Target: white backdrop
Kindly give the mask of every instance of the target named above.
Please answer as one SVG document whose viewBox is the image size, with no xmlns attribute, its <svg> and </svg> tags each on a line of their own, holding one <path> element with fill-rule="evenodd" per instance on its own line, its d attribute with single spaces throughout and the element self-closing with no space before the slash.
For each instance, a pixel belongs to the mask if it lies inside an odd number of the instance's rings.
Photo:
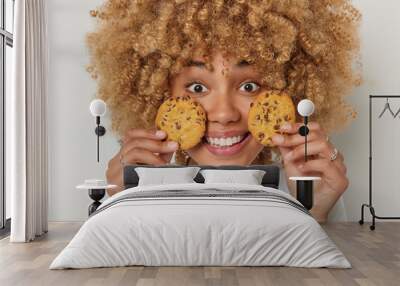
<svg viewBox="0 0 400 286">
<path fill-rule="evenodd" d="M 49 221 L 81 221 L 87 219 L 87 207 L 90 203 L 87 192 L 75 190 L 75 186 L 87 178 L 104 178 L 107 161 L 118 149 L 118 144 L 110 132 L 101 141 L 101 164 L 96 162 L 95 136 L 94 131 L 95 121 L 89 113 L 88 107 L 95 94 L 95 83 L 84 69 L 89 60 L 84 41 L 85 34 L 93 29 L 94 22 L 88 12 L 102 2 L 101 0 L 83 1 L 52 0 L 48 2 L 50 59 L 49 104 Z M 347 130 L 332 137 L 332 141 L 344 155 L 350 181 L 350 186 L 344 197 L 347 214 L 351 221 L 359 220 L 361 203 L 367 202 L 368 196 L 368 93 L 400 94 L 400 19 L 398 15 L 400 4 L 399 0 L 384 0 L 380 1 L 368 0 L 358 0 L 353 3 L 363 12 L 363 23 L 361 28 L 364 81 L 362 86 L 354 90 L 348 101 L 354 105 L 359 113 L 358 117 Z M 400 215 L 400 196 L 389 199 L 385 192 L 394 192 L 393 182 L 388 182 L 380 189 L 374 191 L 379 215 Z M 104 126 L 110 130 L 108 117 Z M 386 167 L 394 162 L 387 161 Z M 384 174 L 378 174 L 381 178 Z"/>
<path fill-rule="evenodd" d="M 392 215 L 400 216 L 400 176 L 399 178 L 400 164 L 400 116 L 394 118 L 387 109 L 380 119 L 378 117 L 384 109 L 386 99 L 382 98 L 374 98 L 372 101 L 372 151 L 373 157 L 372 170 L 373 204 L 380 216 L 383 212 L 386 216 Z M 400 98 L 389 98 L 389 103 L 392 111 L 396 114 L 400 107 Z M 397 205 L 389 205 L 390 210 L 386 210 L 389 202 L 397 202 Z"/>
<path fill-rule="evenodd" d="M 100 145 L 100 163 L 97 163 L 96 152 L 95 118 L 90 115 L 89 110 L 90 101 L 94 98 L 96 89 L 95 81 L 91 79 L 85 69 L 88 62 L 88 55 L 85 43 L 85 34 L 93 29 L 94 21 L 88 12 L 102 2 L 101 0 L 91 1 L 81 1 L 54 0 L 48 1 L 50 70 L 49 89 L 49 203 L 49 220 L 58 221 L 81 221 L 87 217 L 87 208 L 91 202 L 86 191 L 75 189 L 75 186 L 90 178 L 103 178 L 107 163 L 106 159 L 110 158 L 119 146 L 110 132 L 101 138 Z M 103 125 L 110 130 L 107 118 Z"/>
</svg>

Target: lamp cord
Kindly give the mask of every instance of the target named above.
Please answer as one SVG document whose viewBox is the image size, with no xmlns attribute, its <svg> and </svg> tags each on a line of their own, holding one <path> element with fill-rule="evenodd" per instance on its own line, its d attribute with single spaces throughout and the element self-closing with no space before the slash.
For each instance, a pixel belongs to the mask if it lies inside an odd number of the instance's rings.
<svg viewBox="0 0 400 286">
<path fill-rule="evenodd" d="M 99 162 L 99 132 L 97 132 L 97 162 Z M 97 125 L 97 131 L 99 129 L 99 125 Z"/>
<path fill-rule="evenodd" d="M 100 121 L 100 116 L 97 116 L 96 119 L 97 129 L 97 133 L 96 131 L 97 135 L 97 162 L 99 162 L 99 134 L 100 130 L 99 132 L 100 127 L 99 129 Z"/>
<path fill-rule="evenodd" d="M 308 117 L 306 116 L 304 117 L 305 131 L 305 162 L 307 162 L 307 133 L 308 135 L 307 129 Z"/>
</svg>

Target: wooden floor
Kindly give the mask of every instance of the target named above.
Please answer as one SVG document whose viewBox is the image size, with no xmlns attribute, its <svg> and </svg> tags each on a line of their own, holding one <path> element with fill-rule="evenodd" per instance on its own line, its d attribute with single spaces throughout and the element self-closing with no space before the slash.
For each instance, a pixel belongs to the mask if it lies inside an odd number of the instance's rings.
<svg viewBox="0 0 400 286">
<path fill-rule="evenodd" d="M 377 226 L 375 231 L 370 231 L 368 225 L 361 226 L 356 223 L 326 224 L 324 228 L 350 261 L 354 268 L 348 270 L 330 269 L 314 269 L 279 267 L 130 267 L 104 268 L 77 270 L 48 270 L 49 265 L 78 230 L 82 223 L 50 223 L 49 230 L 47 234 L 31 243 L 9 243 L 9 237 L 0 241 L 0 286 L 35 285 L 71 286 L 80 285 L 138 285 L 142 286 L 153 285 L 165 285 L 169 286 L 188 285 L 254 285 L 258 286 L 265 285 L 379 285 L 387 286 L 400 284 L 400 222 L 378 222 Z"/>
</svg>

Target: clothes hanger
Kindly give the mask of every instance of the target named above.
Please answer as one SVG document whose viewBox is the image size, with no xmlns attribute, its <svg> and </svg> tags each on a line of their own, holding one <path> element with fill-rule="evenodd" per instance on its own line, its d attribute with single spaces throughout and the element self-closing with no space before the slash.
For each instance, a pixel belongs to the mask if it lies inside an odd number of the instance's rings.
<svg viewBox="0 0 400 286">
<path fill-rule="evenodd" d="M 378 118 L 381 118 L 385 112 L 386 110 L 387 109 L 388 109 L 390 113 L 391 113 L 394 118 L 395 116 L 393 112 L 390 107 L 390 105 L 388 99 L 389 98 L 385 98 L 387 99 L 387 103 L 386 101 L 385 106 L 383 110 L 379 116 Z M 397 116 L 397 113 L 396 114 Z"/>
<path fill-rule="evenodd" d="M 394 116 L 396 119 L 397 116 L 400 112 L 400 107 L 399 109 Z"/>
</svg>

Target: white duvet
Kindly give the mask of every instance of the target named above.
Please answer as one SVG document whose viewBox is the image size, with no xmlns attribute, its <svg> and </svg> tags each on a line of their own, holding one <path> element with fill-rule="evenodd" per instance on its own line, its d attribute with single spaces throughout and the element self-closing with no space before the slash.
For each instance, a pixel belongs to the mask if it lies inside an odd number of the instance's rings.
<svg viewBox="0 0 400 286">
<path fill-rule="evenodd" d="M 50 265 L 50 269 L 103 267 L 136 265 L 155 266 L 267 266 L 318 267 L 347 268 L 351 267 L 348 261 L 319 225 L 306 211 L 273 197 L 284 199 L 299 204 L 292 196 L 276 189 L 256 185 L 222 184 L 204 184 L 192 183 L 188 184 L 141 186 L 125 190 L 105 200 L 94 215 L 85 222 L 75 236 Z M 154 191 L 164 192 L 169 190 L 196 191 L 206 193 L 211 190 L 220 192 L 229 191 L 264 191 L 271 195 L 273 199 L 267 199 L 248 196 L 208 197 L 182 196 L 123 200 L 139 192 Z"/>
</svg>

